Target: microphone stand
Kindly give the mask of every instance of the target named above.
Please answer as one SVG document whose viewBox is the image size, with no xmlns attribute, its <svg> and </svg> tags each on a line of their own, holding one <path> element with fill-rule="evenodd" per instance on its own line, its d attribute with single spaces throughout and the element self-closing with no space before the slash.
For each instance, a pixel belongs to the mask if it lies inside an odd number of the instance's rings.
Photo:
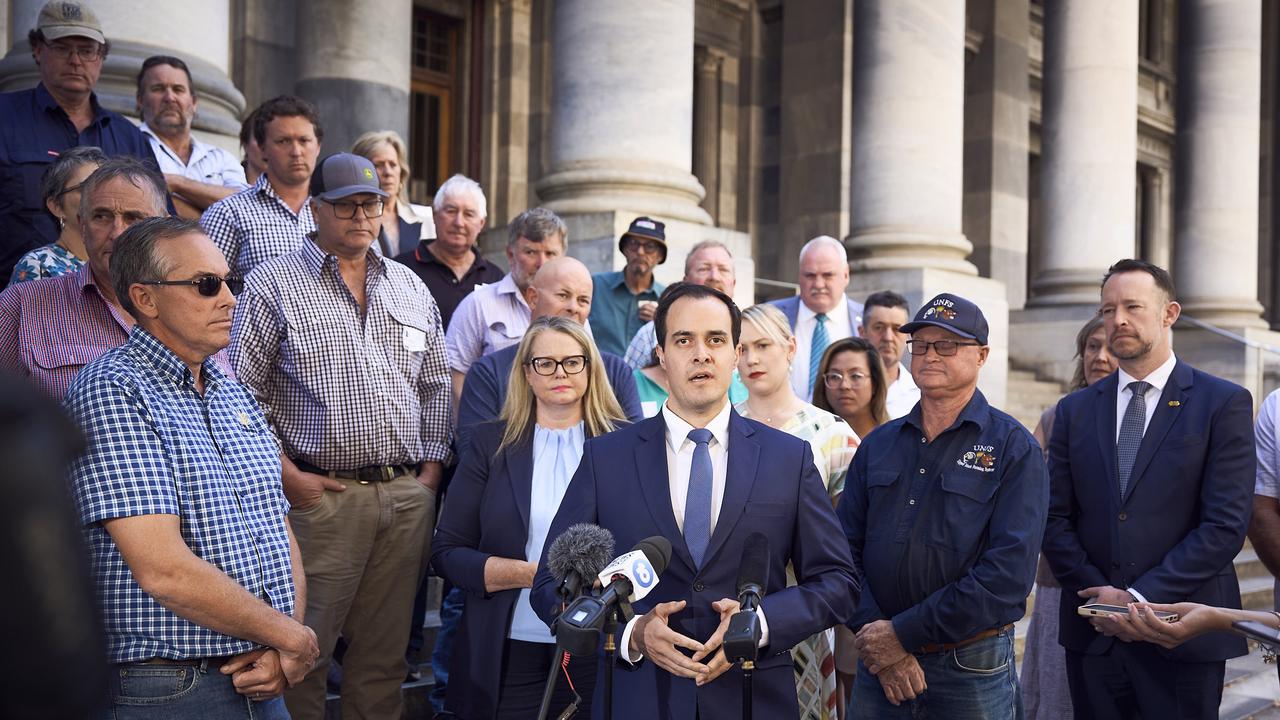
<svg viewBox="0 0 1280 720">
<path fill-rule="evenodd" d="M 605 656 L 603 700 L 604 704 L 602 712 L 603 720 L 612 720 L 613 675 L 617 649 L 615 637 L 619 621 L 627 624 L 633 616 L 633 610 L 625 598 L 620 598 L 617 605 L 606 617 L 604 628 L 604 648 Z"/>
<path fill-rule="evenodd" d="M 742 690 L 742 716 L 744 720 L 752 720 L 753 712 L 753 672 L 755 665 L 754 660 L 744 659 L 741 664 L 743 672 Z"/>
<path fill-rule="evenodd" d="M 552 700 L 558 679 L 558 672 L 565 652 L 557 638 L 556 651 L 546 680 L 537 720 L 547 720 L 549 715 Z M 571 602 L 571 592 L 565 587 L 561 587 L 560 592 L 562 606 L 561 611 Z M 554 623 L 552 629 L 554 635 Z"/>
</svg>

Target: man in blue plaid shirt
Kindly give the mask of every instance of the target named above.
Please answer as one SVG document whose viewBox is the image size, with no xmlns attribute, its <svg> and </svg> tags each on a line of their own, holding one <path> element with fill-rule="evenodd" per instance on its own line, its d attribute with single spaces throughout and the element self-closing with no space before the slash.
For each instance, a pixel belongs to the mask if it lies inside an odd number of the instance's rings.
<svg viewBox="0 0 1280 720">
<path fill-rule="evenodd" d="M 69 390 L 65 406 L 87 437 L 89 450 L 72 466 L 72 488 L 89 549 L 94 583 L 103 612 L 109 661 L 113 664 L 110 717 L 166 718 L 288 717 L 280 697 L 285 687 L 300 682 L 319 656 L 315 634 L 301 622 L 304 588 L 297 548 L 286 518 L 278 446 L 253 397 L 208 359 L 228 344 L 238 279 L 230 276 L 224 256 L 194 222 L 165 217 L 139 221 L 116 240 L 110 266 L 114 289 L 125 310 L 138 321 L 127 342 L 86 366 Z"/>
</svg>

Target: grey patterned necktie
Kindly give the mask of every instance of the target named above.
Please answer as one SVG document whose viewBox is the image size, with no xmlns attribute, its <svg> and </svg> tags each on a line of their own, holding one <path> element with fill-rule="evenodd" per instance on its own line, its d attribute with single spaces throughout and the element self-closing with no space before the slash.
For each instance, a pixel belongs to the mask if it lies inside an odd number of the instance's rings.
<svg viewBox="0 0 1280 720">
<path fill-rule="evenodd" d="M 1116 444 L 1117 462 L 1120 496 L 1124 499 L 1134 463 L 1142 440 L 1146 418 L 1146 411 L 1144 395 L 1153 386 L 1145 381 L 1133 381 L 1127 386 L 1132 394 L 1123 417 Z"/>
</svg>

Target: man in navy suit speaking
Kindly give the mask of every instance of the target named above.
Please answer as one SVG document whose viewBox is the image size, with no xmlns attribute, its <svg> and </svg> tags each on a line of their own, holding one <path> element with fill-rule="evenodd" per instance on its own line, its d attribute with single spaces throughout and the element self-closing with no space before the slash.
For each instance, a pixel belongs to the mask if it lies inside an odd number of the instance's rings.
<svg viewBox="0 0 1280 720">
<path fill-rule="evenodd" d="M 1173 354 L 1171 329 L 1180 312 L 1168 272 L 1140 260 L 1121 260 L 1110 268 L 1102 284 L 1101 310 L 1110 351 L 1119 361 L 1119 371 L 1059 402 L 1050 443 L 1051 501 L 1043 551 L 1064 590 L 1060 612 L 1060 641 L 1066 647 L 1068 679 L 1077 717 L 1104 720 L 1127 718 L 1218 718 L 1226 659 L 1246 654 L 1245 639 L 1224 633 L 1205 635 L 1170 651 L 1131 639 L 1122 620 L 1079 617 L 1076 607 L 1089 601 L 1123 606 L 1134 601 L 1169 603 L 1184 601 L 1240 608 L 1240 593 L 1233 565 L 1249 524 L 1256 461 L 1251 396 L 1245 389 L 1190 367 Z"/>
<path fill-rule="evenodd" d="M 634 606 L 636 618 L 619 630 L 619 672 L 612 701 L 630 717 L 682 720 L 742 717 L 742 672 L 727 662 L 720 642 L 731 615 L 738 610 L 736 581 L 746 539 L 756 531 L 768 536 L 769 571 L 760 610 L 763 631 L 753 684 L 754 709 L 759 718 L 797 717 L 798 711 L 789 648 L 814 633 L 848 620 L 857 596 L 849 551 L 814 463 L 809 443 L 737 415 L 726 397 L 738 353 L 740 313 L 730 299 L 712 288 L 689 284 L 668 293 L 659 304 L 655 320 L 659 357 L 670 379 L 670 396 L 657 416 L 589 441 L 550 529 L 547 545 L 574 523 L 591 522 L 611 530 L 621 551 L 652 535 L 664 535 L 673 545 L 672 559 L 653 591 Z M 532 607 L 550 624 L 559 606 L 544 557 L 532 590 Z M 593 709 L 598 715 L 604 704 L 600 683 Z M 797 584 L 787 588 L 787 563 L 793 567 Z"/>
</svg>

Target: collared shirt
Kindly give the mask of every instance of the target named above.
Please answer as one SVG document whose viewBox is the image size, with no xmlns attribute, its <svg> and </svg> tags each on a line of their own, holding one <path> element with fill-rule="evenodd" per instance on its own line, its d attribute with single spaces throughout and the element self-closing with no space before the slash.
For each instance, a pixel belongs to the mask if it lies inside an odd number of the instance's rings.
<svg viewBox="0 0 1280 720">
<path fill-rule="evenodd" d="M 476 360 L 486 354 L 519 343 L 531 321 L 531 310 L 509 272 L 497 284 L 479 286 L 458 304 L 446 336 L 448 367 L 454 371 L 465 374 Z"/>
<path fill-rule="evenodd" d="M 792 361 L 791 376 L 791 384 L 796 395 L 807 402 L 812 399 L 812 390 L 809 386 L 810 354 L 814 330 L 817 324 L 816 314 L 801 300 L 798 304 L 796 322 L 793 332 L 797 342 L 796 353 Z M 860 318 L 850 318 L 849 302 L 842 297 L 836 307 L 827 314 L 826 326 L 829 343 L 852 336 L 854 328 L 860 323 Z"/>
<path fill-rule="evenodd" d="M 1172 352 L 1169 358 L 1160 366 L 1145 377 L 1140 379 L 1152 385 L 1142 398 L 1145 405 L 1145 415 L 1143 429 L 1144 434 L 1158 405 L 1162 393 L 1177 362 L 1176 356 Z M 1116 436 L 1117 442 L 1125 413 L 1133 393 L 1129 388 L 1129 384 L 1138 380 L 1122 369 L 1118 369 L 1118 386 L 1116 406 Z"/>
<path fill-rule="evenodd" d="M 585 439 L 584 424 L 580 421 L 577 425 L 563 429 L 549 429 L 535 424 L 533 437 L 532 456 L 533 462 L 528 531 L 524 558 L 529 559 L 540 559 L 546 537 L 564 494 L 581 459 Z M 514 610 L 508 638 L 528 642 L 555 643 L 547 625 L 534 612 L 530 603 L 530 588 L 525 588 L 520 591 Z"/>
<path fill-rule="evenodd" d="M 900 363 L 898 379 L 887 388 L 886 403 L 886 409 L 891 420 L 906 416 L 920 399 L 920 391 L 905 363 Z"/>
<path fill-rule="evenodd" d="M 887 423 L 863 440 L 854 458 L 837 511 L 850 542 L 855 568 L 861 577 L 863 590 L 851 629 L 881 619 L 890 619 L 903 648 L 912 653 L 925 644 L 956 642 L 1021 619 L 1034 577 L 1048 506 L 1048 477 L 1043 455 L 1030 434 L 1013 418 L 991 407 L 977 389 L 954 423 L 930 442 L 925 437 L 920 404 L 904 417 Z"/>
<path fill-rule="evenodd" d="M 649 365 L 654 350 L 657 346 L 656 327 L 654 321 L 648 321 L 638 330 L 632 339 L 626 351 L 625 362 L 634 370 L 638 370 Z"/>
<path fill-rule="evenodd" d="M 251 187 L 214 203 L 201 216 L 200 223 L 205 231 L 223 253 L 233 274 L 243 277 L 263 262 L 293 252 L 302 246 L 306 237 L 316 229 L 309 198 L 304 202 L 300 212 L 294 213 L 280 197 L 264 173 Z"/>
<path fill-rule="evenodd" d="M 50 277 L 56 277 L 78 271 L 85 266 L 85 261 L 59 244 L 55 243 L 37 248 L 22 256 L 17 263 L 9 280 L 10 284 Z"/>
<path fill-rule="evenodd" d="M 1280 498 L 1280 435 L 1277 431 L 1277 406 L 1280 406 L 1280 389 L 1268 395 L 1261 405 L 1255 423 L 1255 432 L 1257 464 L 1255 490 L 1255 495 L 1273 498 Z M 1274 607 L 1280 610 L 1280 577 L 1274 583 Z"/>
<path fill-rule="evenodd" d="M 79 146 L 98 146 L 108 156 L 133 156 L 155 165 L 156 160 L 147 141 L 135 126 L 120 114 L 104 109 L 98 102 L 96 94 L 89 96 L 94 119 L 80 132 L 41 82 L 33 88 L 0 95 L 0 282 L 7 279 L 16 261 L 29 250 L 55 242 L 60 234 L 55 219 L 46 211 L 42 191 L 42 174 L 63 150 Z"/>
<path fill-rule="evenodd" d="M 593 274 L 594 291 L 589 321 L 595 327 L 594 336 L 599 349 L 621 356 L 627 353 L 628 345 L 643 324 L 638 315 L 640 301 L 657 301 L 665 286 L 654 280 L 649 288 L 634 295 L 626 285 L 623 270 Z"/>
<path fill-rule="evenodd" d="M 181 519 L 182 539 L 196 557 L 208 562 L 282 614 L 293 614 L 295 597 L 285 516 L 289 508 L 281 487 L 279 451 L 267 425 L 250 394 L 206 359 L 201 370 L 205 393 L 201 395 L 186 364 L 143 328 L 136 328 L 125 345 L 112 350 L 87 367 L 71 388 L 64 406 L 86 435 L 88 451 L 71 466 L 71 485 L 89 551 L 94 582 L 103 613 L 110 663 L 128 663 L 152 658 L 189 659 L 245 653 L 258 647 L 254 642 L 206 629 L 166 608 L 139 586 L 103 523 L 107 520 L 153 514 L 175 515 Z"/>
<path fill-rule="evenodd" d="M 460 303 L 479 286 L 499 283 L 506 274 L 498 266 L 484 258 L 476 248 L 472 249 L 474 257 L 472 264 L 459 279 L 452 269 L 428 250 L 429 241 L 420 241 L 414 249 L 394 258 L 414 271 L 431 292 L 439 307 L 446 332 L 451 325 L 451 320 Z"/>
<path fill-rule="evenodd" d="M 61 401 L 74 379 L 84 366 L 110 350 L 122 345 L 128 340 L 131 320 L 102 297 L 90 268 L 86 266 L 77 272 L 57 277 L 16 284 L 0 292 L 0 368 L 28 377 L 44 392 Z"/>
<path fill-rule="evenodd" d="M 416 464 L 425 460 L 445 462 L 450 458 L 450 379 L 445 362 L 439 313 L 429 291 L 405 266 L 383 259 L 371 247 L 367 254 L 366 307 L 363 314 L 338 272 L 337 259 L 308 238 L 299 250 L 267 262 L 249 276 L 235 310 L 230 357 L 238 375 L 260 401 L 288 456 L 328 470 L 349 470 L 376 465 Z"/>
<path fill-rule="evenodd" d="M 185 162 L 144 122 L 138 128 L 148 140 L 161 170 L 165 174 L 180 175 L 190 180 L 242 191 L 248 187 L 244 170 L 238 159 L 224 149 L 199 140 L 193 133 L 190 137 L 191 152 L 189 161 Z"/>
</svg>

